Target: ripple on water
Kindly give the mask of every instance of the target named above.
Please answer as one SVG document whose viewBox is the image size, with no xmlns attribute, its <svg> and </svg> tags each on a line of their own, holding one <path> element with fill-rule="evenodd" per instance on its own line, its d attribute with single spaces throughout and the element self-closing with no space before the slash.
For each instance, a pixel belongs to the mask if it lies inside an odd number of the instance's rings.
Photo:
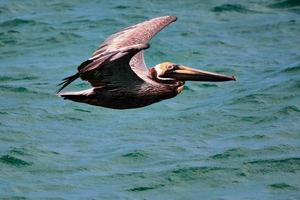
<svg viewBox="0 0 300 200">
<path fill-rule="evenodd" d="M 233 148 L 231 149 L 225 151 L 225 152 L 218 154 L 216 154 L 210 157 L 210 158 L 218 160 L 220 159 L 224 159 L 237 158 L 244 157 L 248 155 L 250 149 L 242 148 Z"/>
<path fill-rule="evenodd" d="M 74 108 L 74 110 L 81 112 L 87 113 L 91 113 L 91 111 L 89 110 L 78 108 Z"/>
<path fill-rule="evenodd" d="M 2 86 L 4 85 L 0 86 L 0 89 L 4 91 L 7 91 L 19 93 L 25 93 L 38 94 L 38 92 L 32 90 L 25 87 L 19 86 Z"/>
<path fill-rule="evenodd" d="M 1 23 L 0 22 L 0 26 L 4 28 L 11 27 L 16 27 L 24 25 L 32 25 L 30 26 L 38 24 L 38 22 L 34 20 L 29 20 L 21 19 L 17 18 L 17 19 L 8 20 Z"/>
<path fill-rule="evenodd" d="M 263 140 L 267 140 L 271 138 L 265 135 L 257 134 L 256 135 L 244 136 L 243 135 L 241 136 L 236 137 L 236 139 L 241 140 L 249 141 L 250 140 L 258 140 L 262 141 Z"/>
<path fill-rule="evenodd" d="M 32 165 L 34 163 L 26 161 L 11 155 L 4 155 L 0 157 L 0 162 L 17 167 L 24 167 Z"/>
<path fill-rule="evenodd" d="M 1 38 L 0 43 L 1 46 L 9 45 L 13 45 L 17 43 L 19 38 L 20 38 L 20 32 L 13 30 L 8 30 L 10 31 L 2 32 L 0 34 Z"/>
<path fill-rule="evenodd" d="M 201 84 L 197 87 L 202 88 L 215 88 L 220 87 L 216 84 L 210 83 L 205 83 Z"/>
<path fill-rule="evenodd" d="M 25 167 L 30 166 L 34 164 L 33 159 L 34 158 L 36 158 L 40 156 L 52 156 L 50 155 L 57 156 L 58 154 L 59 153 L 52 151 L 44 150 L 31 146 L 29 146 L 27 147 L 14 148 L 7 152 L 8 153 L 0 157 L 0 162 L 11 166 L 20 167 Z"/>
<path fill-rule="evenodd" d="M 243 104 L 247 103 L 259 105 L 260 104 L 265 104 L 265 99 L 267 98 L 271 98 L 269 94 L 260 93 L 256 93 L 254 94 L 247 94 L 241 97 L 234 99 L 230 104 L 234 105 L 239 104 L 237 105 L 242 104 Z"/>
<path fill-rule="evenodd" d="M 282 108 L 278 111 L 279 114 L 288 115 L 294 114 L 295 113 L 299 113 L 300 111 L 300 109 L 295 105 L 291 105 L 293 106 L 286 106 Z"/>
<path fill-rule="evenodd" d="M 274 8 L 278 9 L 289 8 L 299 7 L 300 5 L 300 1 L 298 0 L 284 0 L 286 1 L 277 2 L 279 3 L 274 3 L 269 5 L 270 8 Z"/>
<path fill-rule="evenodd" d="M 21 196 L 9 196 L 5 197 L 2 197 L 3 200 L 27 200 L 28 198 Z"/>
<path fill-rule="evenodd" d="M 120 5 L 112 7 L 115 9 L 122 10 L 124 10 L 129 8 L 131 7 L 123 5 Z"/>
<path fill-rule="evenodd" d="M 165 187 L 171 186 L 183 183 L 200 179 L 202 183 L 209 184 L 219 182 L 222 184 L 225 182 L 221 181 L 215 180 L 220 178 L 230 182 L 234 181 L 235 178 L 240 176 L 240 173 L 238 169 L 234 168 L 210 167 L 212 166 L 194 166 L 192 167 L 183 167 L 171 170 L 157 172 L 149 173 L 131 173 L 126 176 L 133 176 L 137 177 L 138 176 L 143 177 L 143 179 L 153 178 L 157 178 L 158 183 L 150 183 L 146 185 L 137 185 L 127 190 L 127 191 L 138 192 L 155 189 Z M 219 174 L 223 174 L 225 176 L 219 176 Z"/>
<path fill-rule="evenodd" d="M 275 156 L 284 155 L 288 153 L 286 152 L 293 152 L 298 149 L 297 148 L 286 145 L 280 145 L 276 146 L 272 146 L 255 149 L 245 148 L 240 148 L 242 147 L 236 148 L 232 148 L 224 151 L 224 152 L 210 156 L 209 158 L 214 159 L 212 160 L 217 160 L 232 161 L 233 159 L 237 159 L 242 160 L 242 158 L 248 159 L 249 161 L 249 158 L 253 157 L 257 158 L 258 156 L 262 154 L 266 156 Z"/>
<path fill-rule="evenodd" d="M 29 75 L 19 75 L 17 76 L 13 76 L 15 77 L 9 76 L 0 76 L 0 82 L 6 82 L 13 81 L 28 80 L 35 80 L 39 78 L 40 77 Z"/>
<path fill-rule="evenodd" d="M 234 173 L 238 170 L 235 168 L 225 168 L 221 167 L 201 166 L 197 166 L 195 167 L 185 167 L 181 168 L 171 171 L 168 175 L 168 181 L 175 182 L 189 181 L 193 180 L 200 179 L 200 178 L 205 179 L 208 177 L 213 178 L 211 179 L 217 178 L 216 174 L 222 173 L 227 174 L 232 174 L 234 171 Z"/>
<path fill-rule="evenodd" d="M 212 11 L 217 13 L 226 12 L 235 12 L 242 13 L 255 12 L 251 10 L 250 10 L 243 6 L 239 4 L 222 4 L 224 5 L 214 7 L 212 10 Z"/>
<path fill-rule="evenodd" d="M 32 25 L 36 24 L 36 21 L 32 20 L 20 19 L 11 19 L 13 20 L 8 20 L 1 23 L 0 24 L 1 27 L 14 27 L 26 24 Z"/>
<path fill-rule="evenodd" d="M 283 182 L 279 183 L 269 184 L 268 187 L 272 190 L 297 190 L 297 187 L 295 187 Z"/>
<path fill-rule="evenodd" d="M 248 172 L 251 172 L 257 174 L 273 173 L 278 172 L 283 172 L 294 173 L 298 171 L 300 171 L 300 158 L 298 157 L 290 157 L 292 158 L 280 159 L 268 159 L 256 160 L 244 163 L 244 166 L 247 167 Z"/>
<path fill-rule="evenodd" d="M 300 69 L 300 63 L 298 62 L 290 66 L 283 70 L 282 71 L 282 72 L 290 74 L 299 73 Z"/>
<path fill-rule="evenodd" d="M 136 192 L 140 192 L 144 191 L 151 190 L 164 187 L 166 185 L 162 184 L 156 184 L 158 185 L 144 186 L 131 188 L 126 191 Z"/>
<path fill-rule="evenodd" d="M 144 159 L 148 157 L 149 156 L 148 153 L 145 152 L 140 150 L 136 150 L 136 151 L 128 153 L 122 155 L 122 157 L 130 159 L 136 159 L 134 160 L 139 159 Z"/>
</svg>

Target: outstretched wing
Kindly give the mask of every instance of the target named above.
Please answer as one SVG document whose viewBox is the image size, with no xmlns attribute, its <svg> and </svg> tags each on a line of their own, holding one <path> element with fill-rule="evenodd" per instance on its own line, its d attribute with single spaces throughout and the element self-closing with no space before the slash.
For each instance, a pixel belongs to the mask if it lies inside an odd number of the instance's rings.
<svg viewBox="0 0 300 200">
<path fill-rule="evenodd" d="M 158 17 L 129 27 L 125 28 L 120 31 L 115 33 L 106 39 L 93 54 L 92 57 L 96 57 L 100 55 L 104 52 L 108 52 L 117 50 L 117 49 L 129 46 L 140 44 L 144 44 L 149 43 L 150 40 L 161 30 L 166 26 L 172 22 L 176 21 L 178 19 L 174 16 L 164 16 L 162 17 Z"/>
<path fill-rule="evenodd" d="M 93 54 L 89 62 L 85 65 L 78 67 L 78 70 L 83 80 L 87 80 L 94 86 L 101 85 L 102 79 L 106 79 L 106 82 L 114 80 L 127 78 L 132 79 L 142 78 L 143 77 L 138 75 L 149 73 L 145 64 L 142 50 L 148 48 L 149 41 L 163 28 L 177 19 L 175 16 L 165 16 L 152 19 L 126 28 L 120 31 L 115 33 L 105 40 Z M 105 77 L 101 76 L 99 81 L 99 77 L 91 75 L 87 72 L 95 70 L 97 74 L 110 74 Z M 84 76 L 84 73 L 89 74 L 88 76 Z M 132 74 L 128 76 L 123 73 Z M 109 70 L 109 73 L 104 72 Z M 108 69 L 110 68 L 116 68 L 114 69 Z"/>
<path fill-rule="evenodd" d="M 143 50 L 149 48 L 149 41 L 161 30 L 169 24 L 177 20 L 176 16 L 162 16 L 164 17 L 159 17 L 134 25 L 121 30 L 121 31 L 115 33 L 106 39 L 93 54 L 92 57 L 82 63 L 78 68 L 78 73 L 72 76 L 66 78 L 60 83 L 61 87 L 58 91 L 59 92 L 73 81 L 79 77 L 90 82 L 93 87 L 100 86 L 105 84 L 114 83 L 124 84 L 126 82 L 142 81 L 148 76 L 148 69 L 144 61 Z"/>
</svg>

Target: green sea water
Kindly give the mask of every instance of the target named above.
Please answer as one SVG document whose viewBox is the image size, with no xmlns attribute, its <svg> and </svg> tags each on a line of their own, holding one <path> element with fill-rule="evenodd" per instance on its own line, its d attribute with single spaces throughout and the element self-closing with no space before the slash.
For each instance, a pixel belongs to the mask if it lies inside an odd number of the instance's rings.
<svg viewBox="0 0 300 200">
<path fill-rule="evenodd" d="M 183 199 L 234 200 L 246 199 L 295 200 L 300 198 L 300 4 L 297 0 L 260 0 L 242 1 L 210 0 L 164 1 L 160 0 L 142 1 L 85 1 L 81 0 L 67 1 L 33 1 L 0 0 L 0 199 L 146 199 L 179 200 Z M 57 85 L 62 78 L 73 74 L 80 63 L 88 58 L 102 41 L 112 33 L 127 26 L 155 17 L 175 14 L 179 20 L 160 33 L 151 41 L 151 48 L 146 51 L 146 61 L 149 67 L 166 60 L 198 68 L 237 76 L 237 82 L 211 83 L 188 82 L 183 93 L 176 97 L 144 108 L 120 111 L 66 101 L 56 96 Z M 76 80 L 67 90 L 80 90 L 90 87 L 85 83 Z"/>
</svg>

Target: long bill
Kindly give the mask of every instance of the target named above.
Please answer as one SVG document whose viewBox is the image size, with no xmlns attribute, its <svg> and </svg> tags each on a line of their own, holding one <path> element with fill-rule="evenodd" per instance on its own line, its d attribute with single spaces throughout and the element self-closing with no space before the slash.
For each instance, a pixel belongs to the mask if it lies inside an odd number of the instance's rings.
<svg viewBox="0 0 300 200">
<path fill-rule="evenodd" d="M 168 77 L 173 78 L 177 80 L 186 81 L 204 81 L 215 82 L 232 81 L 236 81 L 236 77 L 234 76 L 228 76 L 221 74 L 211 72 L 202 70 L 195 69 L 181 65 L 179 65 L 177 69 L 172 71 L 165 75 Z"/>
</svg>

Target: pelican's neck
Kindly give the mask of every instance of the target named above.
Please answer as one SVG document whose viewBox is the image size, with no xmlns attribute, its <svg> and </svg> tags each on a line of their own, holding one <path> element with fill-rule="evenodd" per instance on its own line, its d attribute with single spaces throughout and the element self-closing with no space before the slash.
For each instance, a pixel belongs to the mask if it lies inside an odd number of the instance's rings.
<svg viewBox="0 0 300 200">
<path fill-rule="evenodd" d="M 149 69 L 151 79 L 156 81 L 160 80 L 157 78 L 157 73 L 155 68 L 153 67 Z"/>
</svg>

